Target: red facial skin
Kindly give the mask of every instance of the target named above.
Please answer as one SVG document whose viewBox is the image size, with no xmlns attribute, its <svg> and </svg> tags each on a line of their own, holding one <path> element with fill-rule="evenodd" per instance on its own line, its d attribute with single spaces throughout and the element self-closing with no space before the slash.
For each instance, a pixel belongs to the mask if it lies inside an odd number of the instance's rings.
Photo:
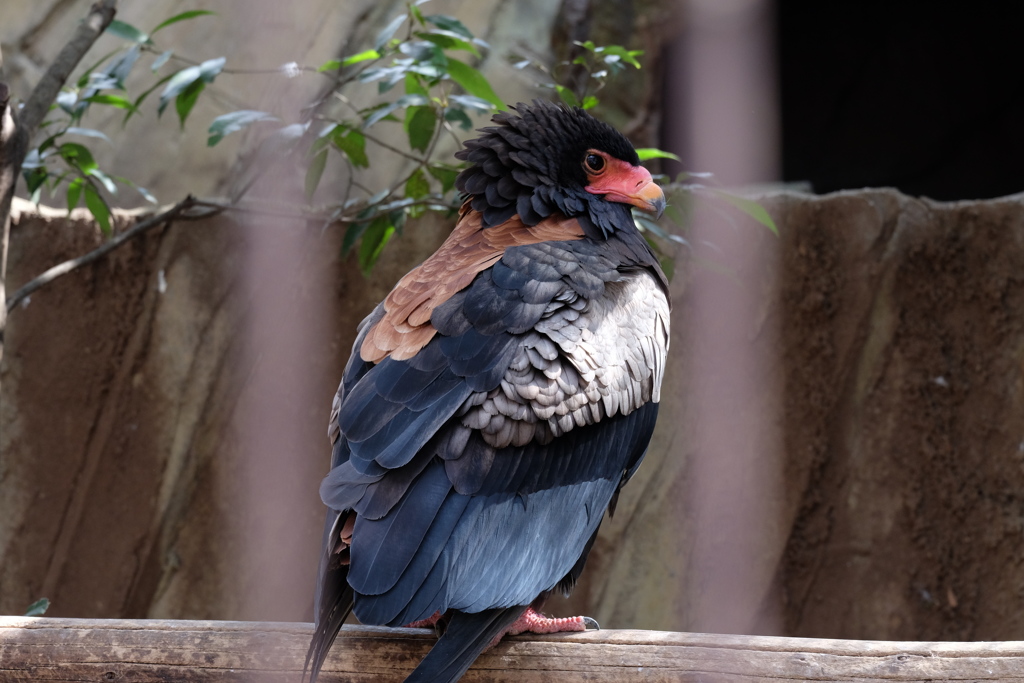
<svg viewBox="0 0 1024 683">
<path fill-rule="evenodd" d="M 589 183 L 584 189 L 592 194 L 603 195 L 608 200 L 632 205 L 644 211 L 661 215 L 665 205 L 664 193 L 658 185 L 654 183 L 648 170 L 641 166 L 633 166 L 628 162 L 618 159 L 598 150 L 588 150 L 583 162 L 583 168 L 587 174 Z M 592 164 L 595 156 L 600 159 L 600 163 Z"/>
</svg>

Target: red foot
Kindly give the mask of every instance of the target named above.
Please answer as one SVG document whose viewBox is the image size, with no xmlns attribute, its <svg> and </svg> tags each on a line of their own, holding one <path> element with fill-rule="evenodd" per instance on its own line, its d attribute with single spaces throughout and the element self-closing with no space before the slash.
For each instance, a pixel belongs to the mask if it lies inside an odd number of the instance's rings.
<svg viewBox="0 0 1024 683">
<path fill-rule="evenodd" d="M 438 611 L 430 617 L 426 619 L 412 622 L 406 625 L 407 628 L 432 628 L 443 615 Z"/>
<path fill-rule="evenodd" d="M 530 606 L 508 629 L 505 633 L 498 636 L 488 645 L 488 649 L 495 645 L 506 635 L 516 635 L 527 632 L 539 634 L 545 634 L 565 632 L 581 632 L 586 630 L 588 618 L 580 616 L 565 618 L 553 618 L 545 617 Z"/>
<path fill-rule="evenodd" d="M 586 621 L 584 617 L 580 616 L 565 618 L 550 618 L 542 615 L 530 607 L 510 627 L 506 633 L 512 635 L 528 632 L 539 634 L 545 634 L 565 632 L 580 632 L 586 630 Z"/>
</svg>

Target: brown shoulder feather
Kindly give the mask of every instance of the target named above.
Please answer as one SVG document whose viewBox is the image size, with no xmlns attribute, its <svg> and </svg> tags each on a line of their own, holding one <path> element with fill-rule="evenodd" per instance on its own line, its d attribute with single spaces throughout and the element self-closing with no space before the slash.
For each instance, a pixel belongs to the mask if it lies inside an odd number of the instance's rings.
<svg viewBox="0 0 1024 683">
<path fill-rule="evenodd" d="M 364 361 L 377 363 L 390 354 L 395 360 L 404 360 L 413 356 L 432 339 L 436 331 L 429 322 L 432 311 L 459 291 L 470 285 L 477 274 L 496 263 L 507 248 L 540 242 L 576 240 L 583 237 L 583 230 L 576 220 L 554 215 L 532 227 L 524 225 L 517 215 L 498 225 L 483 230 L 481 213 L 470 209 L 468 201 L 460 211 L 460 217 L 451 235 L 435 253 L 401 279 L 384 301 L 384 317 L 369 330 L 360 348 L 360 356 Z"/>
</svg>

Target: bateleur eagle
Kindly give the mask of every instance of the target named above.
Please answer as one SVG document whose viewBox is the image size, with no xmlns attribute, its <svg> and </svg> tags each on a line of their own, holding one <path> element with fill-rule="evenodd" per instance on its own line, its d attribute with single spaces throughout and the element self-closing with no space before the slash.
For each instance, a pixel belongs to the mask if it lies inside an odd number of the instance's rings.
<svg viewBox="0 0 1024 683">
<path fill-rule="evenodd" d="M 631 207 L 661 214 L 666 200 L 624 135 L 580 110 L 537 101 L 500 114 L 455 156 L 470 163 L 455 183 L 466 198 L 453 233 L 436 253 L 404 277 L 361 325 L 331 413 L 332 468 L 319 490 L 328 510 L 316 597 L 315 631 L 306 661 L 313 681 L 350 610 L 365 624 L 395 626 L 445 624 L 445 633 L 406 681 L 457 681 L 484 649 L 508 632 L 584 630 L 584 618 L 548 620 L 536 612 L 553 591 L 569 592 L 579 576 L 604 515 L 643 458 L 654 427 L 669 340 L 668 286 L 658 261 L 632 220 Z"/>
</svg>

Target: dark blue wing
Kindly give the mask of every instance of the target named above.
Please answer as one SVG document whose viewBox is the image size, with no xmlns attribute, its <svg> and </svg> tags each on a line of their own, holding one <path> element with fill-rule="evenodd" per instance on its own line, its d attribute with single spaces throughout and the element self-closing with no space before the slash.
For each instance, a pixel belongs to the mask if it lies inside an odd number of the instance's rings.
<svg viewBox="0 0 1024 683">
<path fill-rule="evenodd" d="M 543 592 L 551 590 L 569 574 L 585 551 L 625 473 L 643 457 L 659 408 L 653 402 L 629 414 L 577 429 L 545 445 L 537 444 L 493 450 L 482 460 L 492 462 L 474 494 L 458 494 L 452 482 L 478 465 L 462 466 L 490 448 L 476 437 L 464 456 L 444 463 L 434 458 L 389 514 L 379 520 L 357 517 L 349 581 L 358 594 L 355 615 L 368 624 L 402 625 L 451 609 L 470 612 L 532 603 Z"/>
<path fill-rule="evenodd" d="M 540 322 L 558 297 L 567 295 L 592 300 L 604 295 L 605 283 L 619 279 L 618 264 L 604 255 L 609 246 L 584 240 L 531 245 L 507 250 L 499 262 L 434 311 L 432 322 L 440 333 L 410 360 L 385 359 L 373 366 L 354 359 L 346 370 L 337 422 L 341 434 L 335 449 L 335 467 L 321 486 L 323 500 L 331 509 L 356 511 L 348 581 L 356 594 L 355 614 L 363 623 L 401 625 L 452 609 L 470 612 L 528 604 L 581 568 L 581 561 L 614 494 L 642 457 L 655 423 L 657 404 L 577 428 L 550 441 L 498 448 L 488 445 L 479 432 L 459 427 L 457 414 L 469 397 L 498 388 L 514 356 L 523 349 L 525 335 Z"/>
</svg>

